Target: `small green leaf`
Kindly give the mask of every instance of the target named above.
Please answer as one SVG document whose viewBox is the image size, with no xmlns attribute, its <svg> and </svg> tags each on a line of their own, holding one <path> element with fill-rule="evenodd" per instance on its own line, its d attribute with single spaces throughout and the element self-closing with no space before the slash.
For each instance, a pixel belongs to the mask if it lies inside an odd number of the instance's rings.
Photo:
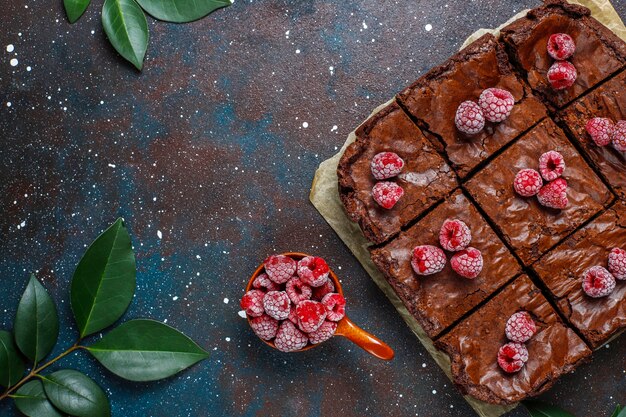
<svg viewBox="0 0 626 417">
<path fill-rule="evenodd" d="M 522 403 L 527 409 L 531 416 L 532 417 L 575 417 L 568 412 L 557 407 L 537 400 L 527 400 L 522 402 Z"/>
<path fill-rule="evenodd" d="M 64 5 L 67 16 L 70 23 L 74 23 L 81 17 L 86 10 L 90 3 L 90 0 L 64 0 Z"/>
<path fill-rule="evenodd" d="M 626 406 L 624 407 L 617 405 L 617 406 L 612 416 L 613 417 L 626 417 Z"/>
<path fill-rule="evenodd" d="M 217 9 L 228 6 L 233 3 L 229 0 L 137 0 L 141 7 L 149 14 L 157 19 L 170 22 L 181 23 L 193 21 L 201 18 L 207 15 Z"/>
<path fill-rule="evenodd" d="M 120 55 L 133 64 L 138 69 L 141 71 L 148 43 L 148 28 L 146 18 L 144 12 L 134 0 L 105 0 L 102 11 L 102 23 L 106 34 L 110 42 Z"/>
<path fill-rule="evenodd" d="M 134 292 L 136 279 L 136 266 L 130 238 L 122 220 L 119 219 L 98 237 L 87 250 L 78 264 L 71 283 L 71 306 L 80 331 L 81 337 L 97 332 L 111 325 L 123 315 L 132 300 Z"/>
<path fill-rule="evenodd" d="M 19 348 L 24 355 L 36 363 L 48 355 L 56 343 L 58 337 L 59 327 L 58 317 L 56 308 L 52 299 L 46 290 L 35 277 L 32 273 L 29 282 L 18 305 L 14 328 L 16 342 Z"/>
<path fill-rule="evenodd" d="M 24 365 L 16 349 L 13 338 L 13 336 L 9 331 L 0 330 L 0 386 L 9 387 L 15 385 L 21 378 L 24 372 Z"/>
<path fill-rule="evenodd" d="M 105 393 L 95 382 L 85 375 L 77 371 L 68 369 L 58 371 L 46 376 L 41 377 L 46 395 L 52 404 L 61 411 L 77 417 L 110 417 L 110 406 Z"/>
<path fill-rule="evenodd" d="M 31 380 L 31 381 L 23 385 L 13 396 L 16 406 L 20 412 L 29 417 L 64 417 L 49 401 L 44 391 L 41 381 L 37 380 Z"/>
<path fill-rule="evenodd" d="M 192 340 L 172 327 L 152 320 L 141 319 L 129 321 L 112 330 L 99 341 L 86 348 L 92 355 L 110 371 L 123 378 L 134 381 L 151 381 L 168 377 L 208 357 L 208 353 L 201 348 Z"/>
</svg>

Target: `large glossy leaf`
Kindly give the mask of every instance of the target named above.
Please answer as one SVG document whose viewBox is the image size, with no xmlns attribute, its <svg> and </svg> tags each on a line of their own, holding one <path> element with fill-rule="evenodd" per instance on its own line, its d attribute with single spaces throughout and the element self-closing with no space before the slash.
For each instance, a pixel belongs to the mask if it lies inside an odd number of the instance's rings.
<svg viewBox="0 0 626 417">
<path fill-rule="evenodd" d="M 534 400 L 527 400 L 522 402 L 527 409 L 531 417 L 575 417 L 568 412 L 557 407 L 540 401 Z"/>
<path fill-rule="evenodd" d="M 124 323 L 104 336 L 101 340 L 92 345 L 87 347 L 88 351 L 109 370 L 123 378 L 134 381 L 147 381 L 156 380 L 168 377 L 208 357 L 208 353 L 201 348 L 188 337 L 171 327 L 156 321 L 141 319 Z"/>
<path fill-rule="evenodd" d="M 70 23 L 74 23 L 81 17 L 86 10 L 90 3 L 90 0 L 64 0 L 64 5 L 67 16 Z"/>
<path fill-rule="evenodd" d="M 29 417 L 63 417 L 63 415 L 51 404 L 46 395 L 41 381 L 37 380 L 31 380 L 22 386 L 13 396 L 16 406 L 20 412 Z"/>
<path fill-rule="evenodd" d="M 207 15 L 217 9 L 228 6 L 233 3 L 229 0 L 137 0 L 138 2 L 145 11 L 157 19 L 172 22 L 180 23 L 193 21 L 201 18 Z"/>
<path fill-rule="evenodd" d="M 0 330 L 0 386 L 9 387 L 14 385 L 21 379 L 24 372 L 24 365 L 18 353 L 13 340 L 13 336 L 9 331 Z"/>
<path fill-rule="evenodd" d="M 147 48 L 149 35 L 147 23 L 144 12 L 134 0 L 105 0 L 102 11 L 102 24 L 109 41 L 122 57 L 131 62 L 137 69 L 141 70 Z"/>
<path fill-rule="evenodd" d="M 56 343 L 59 331 L 59 324 L 57 312 L 54 302 L 46 290 L 32 274 L 29 282 L 23 294 L 18 306 L 14 325 L 14 329 L 16 342 L 19 348 L 24 355 L 36 363 L 48 355 Z"/>
<path fill-rule="evenodd" d="M 134 255 L 132 250 L 130 237 L 121 219 L 119 219 L 98 237 L 87 250 L 78 264 L 71 283 L 71 306 L 82 337 L 101 330 L 111 325 L 121 317 L 132 300 L 134 292 L 136 279 L 136 267 Z"/>
<path fill-rule="evenodd" d="M 49 375 L 41 377 L 46 395 L 52 404 L 61 411 L 77 417 L 110 417 L 110 406 L 105 393 L 95 382 L 85 375 L 75 370 L 60 370 Z"/>
<path fill-rule="evenodd" d="M 612 416 L 613 417 L 626 417 L 626 407 L 622 407 L 619 405 L 617 405 Z"/>
</svg>

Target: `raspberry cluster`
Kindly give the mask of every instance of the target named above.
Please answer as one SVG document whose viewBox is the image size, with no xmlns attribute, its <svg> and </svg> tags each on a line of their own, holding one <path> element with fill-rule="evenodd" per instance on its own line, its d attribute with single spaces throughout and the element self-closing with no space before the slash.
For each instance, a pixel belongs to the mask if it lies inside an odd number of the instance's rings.
<svg viewBox="0 0 626 417">
<path fill-rule="evenodd" d="M 381 181 L 395 177 L 400 174 L 405 164 L 403 159 L 394 152 L 382 152 L 375 155 L 372 159 L 370 166 L 372 174 L 376 180 L 380 180 L 374 186 L 372 190 L 372 196 L 378 205 L 386 209 L 392 209 L 395 205 L 403 195 L 404 191 L 402 187 L 396 183 L 391 181 Z"/>
<path fill-rule="evenodd" d="M 576 49 L 576 43 L 570 35 L 563 33 L 558 33 L 550 36 L 547 45 L 547 49 L 548 53 L 555 61 L 549 69 L 547 73 L 548 80 L 553 89 L 558 90 L 562 90 L 571 87 L 575 82 L 577 78 L 577 71 L 575 67 L 571 62 L 567 61 L 574 53 Z"/>
<path fill-rule="evenodd" d="M 523 197 L 531 197 L 536 195 L 539 203 L 546 207 L 562 210 L 566 208 L 568 204 L 567 191 L 567 182 L 562 176 L 565 169 L 565 162 L 563 157 L 559 152 L 552 150 L 541 155 L 539 159 L 539 172 L 533 169 L 528 168 L 520 170 L 515 177 L 513 186 L 516 193 Z M 543 180 L 548 181 L 545 185 Z"/>
<path fill-rule="evenodd" d="M 612 145 L 618 152 L 626 152 L 626 120 L 621 120 L 616 123 L 607 118 L 596 117 L 589 120 L 588 121 L 585 126 L 586 130 L 595 144 L 602 147 L 612 143 Z"/>
<path fill-rule="evenodd" d="M 507 321 L 505 328 L 505 333 L 507 338 L 510 342 L 503 345 L 498 352 L 497 361 L 502 370 L 508 373 L 515 373 L 522 369 L 529 358 L 528 351 L 524 343 L 531 339 L 537 331 L 536 325 L 530 314 L 526 311 L 518 311 L 511 316 Z"/>
<path fill-rule="evenodd" d="M 311 256 L 305 257 L 298 261 L 284 255 L 272 255 L 264 261 L 265 272 L 258 275 L 252 283 L 252 289 L 243 295 L 240 305 L 249 318 L 250 325 L 257 336 L 266 341 L 273 341 L 276 348 L 285 352 L 297 351 L 309 344 L 317 344 L 327 340 L 334 335 L 339 321 L 345 316 L 345 298 L 340 294 L 335 292 L 333 281 L 329 278 L 330 269 L 322 258 Z"/>
<path fill-rule="evenodd" d="M 599 298 L 608 296 L 612 293 L 616 286 L 616 280 L 626 281 L 626 250 L 619 248 L 613 248 L 609 254 L 608 259 L 608 270 L 602 266 L 593 266 L 585 270 L 582 275 L 582 283 L 583 291 L 589 296 L 593 298 Z"/>
<path fill-rule="evenodd" d="M 500 123 L 508 118 L 515 104 L 515 100 L 512 94 L 507 90 L 496 88 L 488 88 L 482 92 L 477 103 L 470 100 L 462 102 L 457 109 L 455 116 L 455 123 L 458 130 L 463 133 L 470 136 L 474 135 L 483 130 L 486 121 L 494 123 Z"/>
</svg>

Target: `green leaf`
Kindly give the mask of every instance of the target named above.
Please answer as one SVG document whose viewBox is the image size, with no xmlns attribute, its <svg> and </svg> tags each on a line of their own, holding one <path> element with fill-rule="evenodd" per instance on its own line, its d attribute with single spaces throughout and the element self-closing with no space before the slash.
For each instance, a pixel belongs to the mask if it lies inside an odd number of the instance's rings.
<svg viewBox="0 0 626 417">
<path fill-rule="evenodd" d="M 60 370 L 49 375 L 41 377 L 46 395 L 52 404 L 60 410 L 73 416 L 82 417 L 110 417 L 110 406 L 105 393 L 95 382 L 85 375 L 75 370 Z"/>
<path fill-rule="evenodd" d="M 527 400 L 522 402 L 522 403 L 527 409 L 531 416 L 532 417 L 575 417 L 568 412 L 557 407 L 537 400 Z"/>
<path fill-rule="evenodd" d="M 193 21 L 201 18 L 207 15 L 217 9 L 228 6 L 233 3 L 229 0 L 137 0 L 141 7 L 149 14 L 157 19 L 170 22 L 181 23 Z"/>
<path fill-rule="evenodd" d="M 613 417 L 626 417 L 626 406 L 624 407 L 623 407 L 618 404 L 612 416 Z"/>
<path fill-rule="evenodd" d="M 67 16 L 70 23 L 74 23 L 81 17 L 86 10 L 90 3 L 90 0 L 64 0 L 64 5 Z"/>
<path fill-rule="evenodd" d="M 0 330 L 0 386 L 9 387 L 15 385 L 21 378 L 24 372 L 24 365 L 16 349 L 13 339 L 13 335 L 9 331 Z"/>
<path fill-rule="evenodd" d="M 57 311 L 54 302 L 46 290 L 35 277 L 32 273 L 29 282 L 23 294 L 18 306 L 14 325 L 14 329 L 16 342 L 19 348 L 24 355 L 36 363 L 48 355 L 56 343 L 59 331 L 59 325 Z"/>
<path fill-rule="evenodd" d="M 102 11 L 102 23 L 106 34 L 110 42 L 120 55 L 133 64 L 137 69 L 141 70 L 147 48 L 149 35 L 147 23 L 144 12 L 134 0 L 105 0 Z"/>
<path fill-rule="evenodd" d="M 133 298 L 136 276 L 136 266 L 130 238 L 122 220 L 119 219 L 98 237 L 87 250 L 78 264 L 71 283 L 71 306 L 80 331 L 81 338 L 101 330 L 111 325 L 123 315 Z"/>
<path fill-rule="evenodd" d="M 63 415 L 51 404 L 46 395 L 41 381 L 37 380 L 31 380 L 31 381 L 23 385 L 13 396 L 16 406 L 20 412 L 29 417 L 63 417 Z"/>
<path fill-rule="evenodd" d="M 208 357 L 208 353 L 201 348 L 188 337 L 171 327 L 153 320 L 139 319 L 124 323 L 107 334 L 99 341 L 86 348 L 92 355 L 110 371 L 123 378 L 134 381 L 151 381 L 168 377 Z"/>
</svg>

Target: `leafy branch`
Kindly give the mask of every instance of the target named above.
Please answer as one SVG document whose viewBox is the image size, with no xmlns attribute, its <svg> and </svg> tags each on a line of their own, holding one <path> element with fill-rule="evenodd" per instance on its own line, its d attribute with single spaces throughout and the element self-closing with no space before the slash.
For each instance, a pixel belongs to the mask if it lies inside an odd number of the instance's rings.
<svg viewBox="0 0 626 417">
<path fill-rule="evenodd" d="M 133 298 L 136 282 L 136 265 L 130 237 L 122 220 L 118 219 L 91 244 L 79 262 L 72 278 L 70 295 L 71 307 L 79 332 L 78 340 L 59 355 L 38 366 L 50 353 L 56 344 L 59 331 L 58 314 L 53 300 L 35 276 L 31 276 L 18 305 L 13 332 L 0 329 L 0 385 L 7 388 L 0 396 L 0 402 L 11 397 L 17 407 L 25 416 L 40 417 L 61 417 L 64 413 L 81 417 L 110 417 L 110 405 L 105 393 L 93 380 L 76 370 L 64 369 L 47 374 L 43 372 L 54 363 L 78 350 L 85 350 L 112 373 L 130 381 L 153 381 L 169 377 L 208 357 L 208 353 L 189 338 L 172 327 L 150 319 L 135 319 L 122 323 L 93 343 L 83 344 L 83 339 L 111 326 L 124 314 Z M 30 371 L 26 373 L 26 361 L 30 364 Z"/>
<path fill-rule="evenodd" d="M 531 417 L 574 417 L 572 414 L 558 407 L 536 400 L 527 400 L 522 402 L 525 407 L 528 411 Z M 623 407 L 618 404 L 610 417 L 626 417 L 626 407 Z"/>
</svg>

